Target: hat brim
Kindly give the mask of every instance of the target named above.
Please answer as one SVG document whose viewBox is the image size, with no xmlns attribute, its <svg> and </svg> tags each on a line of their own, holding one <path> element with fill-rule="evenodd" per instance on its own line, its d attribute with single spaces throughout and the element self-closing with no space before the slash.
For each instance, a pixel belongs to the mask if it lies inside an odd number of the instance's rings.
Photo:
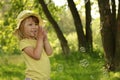
<svg viewBox="0 0 120 80">
<path fill-rule="evenodd" d="M 18 20 L 16 29 L 19 29 L 21 22 L 25 19 L 30 16 L 34 16 L 38 18 L 39 22 L 39 25 L 42 26 L 44 25 L 44 22 L 43 21 L 38 14 L 32 13 L 27 13 L 23 15 L 22 16 L 17 18 L 17 22 Z"/>
</svg>

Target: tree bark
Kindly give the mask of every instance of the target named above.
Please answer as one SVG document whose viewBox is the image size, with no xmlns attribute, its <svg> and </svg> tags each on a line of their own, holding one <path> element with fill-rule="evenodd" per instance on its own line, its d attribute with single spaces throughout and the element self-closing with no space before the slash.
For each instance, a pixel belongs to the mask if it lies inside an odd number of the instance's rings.
<svg viewBox="0 0 120 80">
<path fill-rule="evenodd" d="M 44 12 L 46 16 L 53 26 L 56 32 L 58 38 L 61 44 L 62 49 L 64 54 L 66 54 L 66 55 L 70 53 L 70 49 L 68 45 L 68 43 L 64 36 L 63 35 L 63 34 L 59 27 L 57 23 L 53 18 L 46 5 L 44 1 L 45 0 L 39 0 L 39 2 L 41 5 Z"/>
<path fill-rule="evenodd" d="M 79 52 L 81 47 L 85 49 L 86 49 L 86 40 L 83 30 L 83 28 L 81 20 L 76 8 L 74 3 L 73 0 L 67 0 L 69 8 L 70 8 L 74 21 L 77 34 L 78 40 L 78 51 L 79 49 Z"/>
<path fill-rule="evenodd" d="M 87 48 L 88 50 L 86 51 L 92 52 L 93 50 L 92 40 L 92 36 L 91 23 L 91 9 L 90 0 L 87 0 L 89 1 L 85 2 L 85 7 L 86 21 L 86 34 Z M 86 1 L 86 0 L 85 0 L 85 1 Z"/>
<path fill-rule="evenodd" d="M 103 46 L 105 54 L 106 63 L 106 67 L 110 70 L 114 69 L 113 66 L 113 60 L 115 52 L 115 43 L 114 40 L 115 42 L 114 38 L 115 34 L 114 36 L 114 30 L 112 29 L 112 25 L 111 27 L 113 21 L 112 21 L 110 8 L 109 1 L 110 0 L 98 0 L 99 9 L 100 13 L 101 28 L 101 33 Z"/>
<path fill-rule="evenodd" d="M 118 13 L 117 20 L 117 27 L 116 40 L 116 49 L 115 53 L 114 62 L 115 69 L 120 71 L 120 0 L 119 1 Z"/>
<path fill-rule="evenodd" d="M 116 16 L 116 7 L 115 0 L 111 0 L 112 10 L 111 8 L 112 12 L 111 10 L 112 14 L 112 17 L 111 15 L 112 21 L 111 25 L 112 23 L 112 28 L 114 31 L 113 30 L 114 34 L 115 35 L 116 35 L 116 30 L 117 26 L 116 23 L 117 25 Z M 115 40 L 115 36 L 114 37 Z"/>
</svg>

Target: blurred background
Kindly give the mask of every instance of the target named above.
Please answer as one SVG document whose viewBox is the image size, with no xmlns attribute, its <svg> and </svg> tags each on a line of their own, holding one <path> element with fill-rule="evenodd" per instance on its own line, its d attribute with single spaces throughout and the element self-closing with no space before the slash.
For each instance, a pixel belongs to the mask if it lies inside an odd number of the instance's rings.
<svg viewBox="0 0 120 80">
<path fill-rule="evenodd" d="M 51 64 L 51 80 L 119 80 L 120 78 L 120 73 L 118 72 L 108 71 L 104 65 L 107 63 L 106 59 L 110 60 L 109 59 L 109 58 L 104 57 L 104 48 L 102 44 L 101 31 L 104 22 L 99 21 L 102 19 L 101 16 L 102 13 L 99 12 L 99 8 L 101 10 L 100 4 L 105 4 L 99 1 L 101 0 L 0 0 L 0 80 L 24 80 L 25 76 L 25 67 L 26 67 L 21 56 L 21 52 L 19 49 L 19 44 L 18 46 L 19 41 L 17 39 L 13 34 L 17 24 L 16 21 L 17 15 L 23 10 L 32 10 L 39 14 L 46 24 L 43 27 L 47 30 L 48 34 L 49 41 L 53 48 L 53 54 L 50 58 Z M 116 8 L 116 12 L 118 9 L 118 1 L 116 0 Z M 110 2 L 109 0 L 106 1 Z"/>
</svg>

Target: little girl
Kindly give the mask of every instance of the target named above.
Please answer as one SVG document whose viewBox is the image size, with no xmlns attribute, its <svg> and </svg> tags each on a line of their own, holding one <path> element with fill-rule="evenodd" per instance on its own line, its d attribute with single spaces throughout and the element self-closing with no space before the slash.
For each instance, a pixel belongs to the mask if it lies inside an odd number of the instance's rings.
<svg viewBox="0 0 120 80">
<path fill-rule="evenodd" d="M 20 41 L 19 46 L 20 44 L 20 50 L 24 53 L 22 53 L 24 60 L 26 64 L 26 73 L 25 71 L 26 76 L 25 80 L 49 80 L 50 78 L 50 64 L 48 56 L 52 54 L 52 49 L 50 44 L 48 40 L 46 31 L 41 27 L 42 21 L 40 18 L 40 16 L 31 11 L 27 10 L 25 10 L 23 11 L 19 14 L 17 19 L 18 21 L 17 29 L 15 31 L 15 35 L 17 35 L 17 37 L 18 37 Z"/>
</svg>

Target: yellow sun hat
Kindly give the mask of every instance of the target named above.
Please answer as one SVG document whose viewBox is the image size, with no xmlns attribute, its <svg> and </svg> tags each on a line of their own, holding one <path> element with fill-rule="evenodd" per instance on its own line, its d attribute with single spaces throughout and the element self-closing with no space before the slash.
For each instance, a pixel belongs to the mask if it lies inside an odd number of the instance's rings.
<svg viewBox="0 0 120 80">
<path fill-rule="evenodd" d="M 21 12 L 20 13 L 17 18 L 17 28 L 15 29 L 19 29 L 21 22 L 26 18 L 30 16 L 34 16 L 38 18 L 39 20 L 39 24 L 40 26 L 44 25 L 43 21 L 40 17 L 39 15 L 32 11 L 28 10 L 24 10 Z"/>
</svg>

